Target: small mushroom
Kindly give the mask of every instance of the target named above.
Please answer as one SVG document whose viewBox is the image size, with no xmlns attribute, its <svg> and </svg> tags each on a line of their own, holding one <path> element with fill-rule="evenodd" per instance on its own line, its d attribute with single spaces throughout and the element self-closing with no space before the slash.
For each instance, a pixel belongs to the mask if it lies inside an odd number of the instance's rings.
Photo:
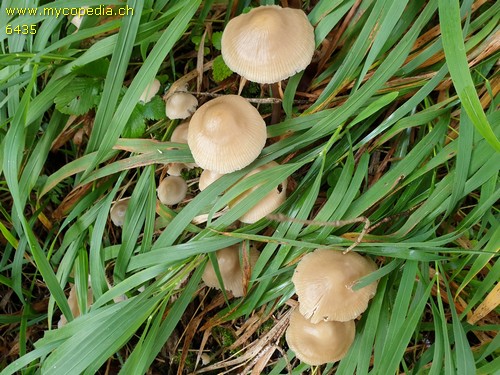
<svg viewBox="0 0 500 375">
<path fill-rule="evenodd" d="M 314 30 L 305 13 L 301 9 L 284 8 L 274 5 L 254 8 L 250 12 L 237 16 L 229 21 L 223 33 L 221 41 L 221 51 L 224 61 L 230 69 L 250 81 L 261 83 L 274 83 L 285 79 L 306 68 L 311 62 L 315 48 L 315 41 Z"/>
<path fill-rule="evenodd" d="M 114 203 L 114 204 L 110 210 L 110 217 L 114 225 L 119 227 L 123 226 L 125 218 L 126 211 L 129 203 L 130 198 L 123 198 Z"/>
<path fill-rule="evenodd" d="M 355 324 L 353 320 L 342 322 L 331 321 L 314 324 L 302 316 L 298 310 L 294 310 L 291 314 L 290 319 L 290 323 L 285 335 L 287 343 L 290 348 L 301 361 L 312 366 L 338 361 L 345 356 L 353 342 L 355 337 Z"/>
<path fill-rule="evenodd" d="M 152 99 L 160 89 L 160 84 L 159 80 L 155 79 L 145 88 L 145 89 L 142 94 L 139 100 L 139 101 L 143 103 L 147 103 L 151 101 Z"/>
<path fill-rule="evenodd" d="M 226 290 L 231 291 L 235 298 L 243 296 L 243 277 L 244 277 L 239 257 L 239 245 L 234 245 L 217 251 L 216 254 L 219 270 Z M 215 270 L 212 263 L 208 262 L 202 275 L 202 279 L 207 286 L 221 289 Z M 257 261 L 259 255 L 259 251 L 252 247 L 250 247 L 250 256 L 249 254 L 250 267 L 253 267 Z"/>
<path fill-rule="evenodd" d="M 171 136 L 171 141 L 177 143 L 187 144 L 187 139 L 189 124 L 189 122 L 183 122 L 176 127 L 173 132 Z M 187 169 L 191 169 L 197 167 L 197 163 L 188 163 L 174 162 L 169 164 L 167 172 L 171 176 L 181 176 L 182 170 Z"/>
<path fill-rule="evenodd" d="M 180 203 L 186 196 L 188 188 L 186 181 L 182 177 L 174 176 L 167 176 L 159 185 L 157 189 L 158 200 L 165 205 L 174 205 Z"/>
<path fill-rule="evenodd" d="M 186 92 L 176 92 L 167 99 L 166 104 L 166 115 L 171 119 L 184 119 L 190 116 L 195 112 L 198 105 L 198 101 L 195 96 Z"/>
<path fill-rule="evenodd" d="M 318 249 L 302 257 L 296 268 L 292 279 L 300 305 L 299 309 L 302 315 L 314 324 L 324 321 L 348 321 L 356 318 L 367 309 L 369 300 L 376 294 L 377 281 L 355 291 L 352 288 L 359 279 L 375 271 L 377 267 L 373 261 L 354 252 L 344 254 L 338 251 Z"/>
<path fill-rule="evenodd" d="M 236 95 L 226 95 L 209 101 L 201 106 L 194 114 L 190 122 L 188 134 L 188 143 L 195 161 L 200 167 L 223 174 L 233 172 L 241 169 L 248 165 L 256 159 L 265 145 L 267 135 L 265 123 L 256 108 L 251 105 L 246 99 Z"/>
<path fill-rule="evenodd" d="M 256 222 L 264 217 L 276 209 L 285 201 L 286 197 L 287 180 L 285 180 L 265 196 L 253 207 L 238 219 L 244 223 L 251 224 Z M 278 166 L 278 163 L 273 161 L 255 169 L 246 175 L 244 178 L 247 178 L 259 172 Z M 229 207 L 231 208 L 241 201 L 251 193 L 257 189 L 260 185 L 258 185 L 249 189 L 232 201 L 230 202 Z"/>
<path fill-rule="evenodd" d="M 80 8 L 77 15 L 73 17 L 72 18 L 70 22 L 76 27 L 76 30 L 79 30 L 80 27 L 82 22 L 82 18 L 85 14 L 87 8 L 88 9 L 90 7 L 85 5 Z"/>
<path fill-rule="evenodd" d="M 74 284 L 70 287 L 70 292 L 67 301 L 74 319 L 81 315 L 80 305 L 79 307 L 78 300 L 76 290 L 76 285 Z M 93 301 L 93 293 L 89 283 L 87 291 L 87 308 L 91 305 Z M 59 329 L 60 328 L 67 324 L 67 317 L 62 313 L 57 325 Z"/>
<path fill-rule="evenodd" d="M 199 178 L 199 187 L 200 191 L 202 191 L 207 187 L 218 179 L 223 176 L 223 174 L 205 169 L 206 170 L 203 170 Z"/>
<path fill-rule="evenodd" d="M 187 142 L 189 126 L 189 121 L 185 121 L 180 124 L 176 127 L 172 133 L 171 138 L 170 137 L 171 142 L 186 144 L 189 142 Z"/>
</svg>

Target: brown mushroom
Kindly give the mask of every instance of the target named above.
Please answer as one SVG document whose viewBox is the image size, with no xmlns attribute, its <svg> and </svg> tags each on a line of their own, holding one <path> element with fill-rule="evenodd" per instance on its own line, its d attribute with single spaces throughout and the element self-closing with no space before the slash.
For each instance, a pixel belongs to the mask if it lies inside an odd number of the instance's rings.
<svg viewBox="0 0 500 375">
<path fill-rule="evenodd" d="M 168 176 L 160 183 L 157 189 L 158 198 L 163 204 L 168 205 L 173 205 L 177 204 L 182 201 L 185 197 L 187 193 L 188 187 L 186 181 L 182 177 L 174 176 Z"/>
<path fill-rule="evenodd" d="M 145 88 L 145 89 L 141 95 L 139 101 L 143 103 L 147 103 L 151 101 L 152 99 L 160 89 L 160 84 L 159 80 L 155 79 Z"/>
<path fill-rule="evenodd" d="M 238 16 L 229 21 L 223 33 L 221 41 L 221 51 L 224 61 L 230 69 L 248 80 L 259 83 L 275 83 L 287 78 L 304 69 L 310 64 L 315 50 L 315 41 L 314 30 L 305 13 L 301 9 L 284 8 L 274 5 L 254 8 L 249 12 Z"/>
<path fill-rule="evenodd" d="M 290 348 L 301 361 L 310 365 L 320 365 L 326 363 L 338 361 L 345 356 L 353 342 L 355 337 L 355 324 L 353 320 L 344 322 L 328 321 L 323 321 L 313 324 L 303 316 L 298 310 L 294 310 L 291 314 L 290 319 L 290 323 L 285 335 L 287 343 Z"/>
<path fill-rule="evenodd" d="M 167 99 L 166 104 L 166 114 L 168 118 L 173 119 L 184 119 L 192 115 L 195 111 L 198 105 L 198 101 L 195 96 L 186 92 L 176 92 Z"/>
<path fill-rule="evenodd" d="M 171 142 L 187 144 L 187 138 L 189 126 L 189 122 L 187 121 L 178 125 L 174 130 L 170 138 Z M 169 164 L 167 172 L 170 176 L 181 176 L 182 171 L 185 169 L 191 169 L 197 167 L 196 163 L 191 163 L 173 162 Z"/>
<path fill-rule="evenodd" d="M 239 257 L 239 245 L 234 245 L 217 251 L 216 254 L 219 270 L 226 290 L 231 291 L 235 298 L 243 296 L 243 277 L 244 277 Z M 215 270 L 212 263 L 208 262 L 202 275 L 202 279 L 207 286 L 221 289 Z M 259 251 L 252 247 L 250 247 L 250 257 L 249 255 L 250 266 L 253 267 L 257 261 L 259 255 Z"/>
<path fill-rule="evenodd" d="M 344 254 L 339 251 L 318 249 L 302 257 L 296 268 L 292 280 L 294 284 L 300 305 L 300 312 L 314 324 L 324 321 L 348 321 L 356 318 L 366 310 L 369 301 L 375 294 L 377 286 L 377 281 L 354 292 L 352 288 L 358 280 L 376 270 L 377 266 L 373 261 L 354 252 Z"/>
<path fill-rule="evenodd" d="M 265 196 L 254 206 L 238 219 L 242 222 L 250 224 L 258 221 L 276 209 L 285 201 L 286 197 L 287 180 L 285 180 Z M 231 208 L 241 201 L 250 194 L 257 189 L 261 185 L 257 185 L 249 189 L 232 201 L 230 202 L 229 207 Z M 247 178 L 259 172 L 278 166 L 279 164 L 273 161 L 253 170 L 243 178 Z"/>
<path fill-rule="evenodd" d="M 194 114 L 190 122 L 188 134 L 188 144 L 195 161 L 200 167 L 223 174 L 232 172 L 244 168 L 257 158 L 265 144 L 267 135 L 265 123 L 257 110 L 244 98 L 234 95 L 226 95 L 212 100 L 202 105 Z"/>
<path fill-rule="evenodd" d="M 110 217 L 114 225 L 119 227 L 123 226 L 127 209 L 129 204 L 130 198 L 131 197 L 127 198 L 124 198 L 117 201 L 113 205 L 110 210 Z"/>
<path fill-rule="evenodd" d="M 199 187 L 200 191 L 202 191 L 207 187 L 218 179 L 223 176 L 223 174 L 205 169 L 201 174 L 199 178 Z"/>
</svg>

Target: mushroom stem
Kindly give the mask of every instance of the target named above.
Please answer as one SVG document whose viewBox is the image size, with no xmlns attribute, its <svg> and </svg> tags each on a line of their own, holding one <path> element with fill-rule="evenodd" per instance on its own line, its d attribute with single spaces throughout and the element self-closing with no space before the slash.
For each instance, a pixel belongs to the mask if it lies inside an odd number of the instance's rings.
<svg viewBox="0 0 500 375">
<path fill-rule="evenodd" d="M 247 79 L 243 77 L 241 77 L 241 78 L 238 91 L 238 95 L 241 95 L 243 89 L 247 82 Z"/>
</svg>

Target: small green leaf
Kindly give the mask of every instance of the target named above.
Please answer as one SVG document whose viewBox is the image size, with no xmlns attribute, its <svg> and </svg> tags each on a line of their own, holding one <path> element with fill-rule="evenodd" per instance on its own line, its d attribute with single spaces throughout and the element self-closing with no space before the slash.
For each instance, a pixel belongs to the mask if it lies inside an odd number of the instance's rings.
<svg viewBox="0 0 500 375">
<path fill-rule="evenodd" d="M 220 82 L 229 77 L 233 72 L 228 68 L 223 59 L 221 55 L 219 55 L 214 59 L 213 64 L 213 77 L 216 82 Z"/>
<path fill-rule="evenodd" d="M 134 109 L 124 129 L 122 136 L 125 138 L 137 138 L 141 137 L 144 133 L 146 129 L 144 118 L 144 114 L 139 103 Z"/>
<path fill-rule="evenodd" d="M 110 63 L 108 58 L 102 58 L 97 60 L 96 60 L 82 66 L 77 66 L 71 70 L 81 75 L 85 75 L 90 77 L 105 78 L 109 67 Z"/>
<path fill-rule="evenodd" d="M 76 78 L 72 84 L 58 94 L 54 99 L 54 101 L 58 110 L 63 113 L 73 115 L 82 115 L 88 112 L 90 109 L 95 108 L 99 101 L 99 90 L 101 85 L 99 80 L 92 78 Z"/>
<path fill-rule="evenodd" d="M 166 118 L 165 107 L 165 103 L 160 96 L 156 95 L 151 101 L 143 105 L 142 110 L 143 108 L 143 114 L 144 118 L 151 120 L 160 120 Z"/>
<path fill-rule="evenodd" d="M 223 32 L 219 31 L 220 32 L 214 32 L 212 35 L 212 44 L 214 47 L 215 48 L 220 51 L 221 49 L 221 40 Z"/>
</svg>

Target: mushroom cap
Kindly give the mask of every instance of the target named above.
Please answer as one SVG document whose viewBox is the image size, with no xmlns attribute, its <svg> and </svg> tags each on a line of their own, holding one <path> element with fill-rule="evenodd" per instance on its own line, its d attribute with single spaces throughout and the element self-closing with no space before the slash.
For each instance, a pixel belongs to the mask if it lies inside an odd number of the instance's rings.
<svg viewBox="0 0 500 375">
<path fill-rule="evenodd" d="M 224 174 L 244 168 L 257 158 L 265 144 L 267 135 L 265 123 L 257 110 L 245 99 L 236 95 L 226 95 L 212 100 L 201 106 L 194 114 L 190 122 L 188 134 L 188 144 L 196 163 L 202 168 Z"/>
<path fill-rule="evenodd" d="M 315 48 L 315 41 L 314 30 L 305 13 L 301 9 L 283 8 L 275 5 L 258 7 L 245 14 L 241 14 L 229 21 L 223 33 L 221 41 L 221 52 L 226 65 L 232 70 L 248 80 L 259 83 L 273 83 L 285 79 L 306 68 L 311 62 Z"/>
<path fill-rule="evenodd" d="M 239 257 L 239 245 L 234 245 L 217 251 L 216 255 L 220 273 L 226 290 L 231 291 L 235 298 L 243 296 L 243 273 Z M 212 263 L 208 262 L 202 275 L 202 279 L 207 286 L 221 289 L 215 270 Z M 250 266 L 253 267 L 257 261 L 260 252 L 253 247 L 250 247 Z"/>
<path fill-rule="evenodd" d="M 202 191 L 207 187 L 218 179 L 223 176 L 223 174 L 205 169 L 202 172 L 199 179 L 199 187 L 200 191 Z"/>
<path fill-rule="evenodd" d="M 310 365 L 320 365 L 326 363 L 338 361 L 343 358 L 348 351 L 354 340 L 355 336 L 355 324 L 353 320 L 342 322 L 331 321 L 314 324 L 302 316 L 296 308 L 291 314 L 290 319 L 290 323 L 285 335 L 288 346 L 293 350 L 297 358 Z"/>
<path fill-rule="evenodd" d="M 377 286 L 377 281 L 356 291 L 351 290 L 355 283 L 361 278 L 376 270 L 377 266 L 373 261 L 354 252 L 343 254 L 342 252 L 322 249 L 318 249 L 306 255 L 298 264 L 292 278 L 300 305 L 299 309 L 302 315 L 314 324 L 324 321 L 348 321 L 356 318 L 366 310 L 369 301 L 375 294 Z"/>
<path fill-rule="evenodd" d="M 117 201 L 113 205 L 110 210 L 110 217 L 114 225 L 119 227 L 123 226 L 125 218 L 126 211 L 129 203 L 130 197 L 128 198 L 124 198 Z"/>
<path fill-rule="evenodd" d="M 155 79 L 145 88 L 139 100 L 144 103 L 146 103 L 150 102 L 152 98 L 156 95 L 160 88 L 160 84 L 159 80 Z"/>
<path fill-rule="evenodd" d="M 176 92 L 167 99 L 166 104 L 166 114 L 168 118 L 173 119 L 184 119 L 190 116 L 195 112 L 198 105 L 198 101 L 194 95 L 184 92 Z"/>
<path fill-rule="evenodd" d="M 285 201 L 286 197 L 287 180 L 285 179 L 284 181 L 271 191 L 264 197 L 253 207 L 238 219 L 244 223 L 251 224 L 256 222 L 275 210 L 277 208 Z M 250 177 L 250 176 L 262 171 L 278 166 L 279 164 L 273 161 L 268 163 L 249 172 L 244 178 Z M 259 187 L 260 184 L 249 189 L 228 204 L 230 208 L 231 208 L 245 198 Z"/>
<path fill-rule="evenodd" d="M 163 204 L 168 205 L 173 205 L 177 204 L 183 200 L 186 196 L 188 187 L 186 181 L 182 177 L 174 176 L 169 176 L 162 180 L 157 189 L 158 198 Z"/>
<path fill-rule="evenodd" d="M 188 131 L 189 127 L 189 121 L 185 121 L 177 126 L 172 133 L 171 138 L 171 142 L 186 144 L 187 144 Z"/>
</svg>

